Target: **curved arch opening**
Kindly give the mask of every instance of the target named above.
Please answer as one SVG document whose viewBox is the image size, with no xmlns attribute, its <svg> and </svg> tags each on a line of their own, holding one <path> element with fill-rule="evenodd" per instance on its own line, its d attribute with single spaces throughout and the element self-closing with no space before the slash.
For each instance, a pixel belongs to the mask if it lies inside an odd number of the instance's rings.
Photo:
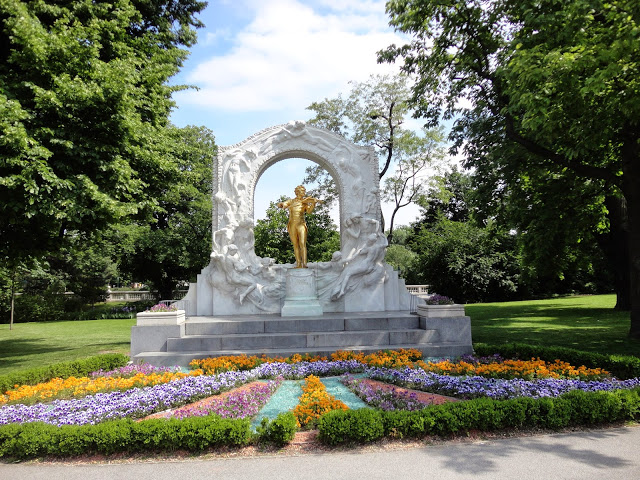
<svg viewBox="0 0 640 480">
<path fill-rule="evenodd" d="M 266 162 L 259 172 L 254 189 L 253 212 L 254 226 L 257 241 L 256 252 L 257 256 L 275 258 L 277 263 L 290 263 L 291 259 L 283 251 L 281 256 L 279 250 L 292 250 L 286 229 L 287 212 L 277 208 L 276 203 L 294 197 L 294 188 L 303 183 L 307 167 L 318 166 L 331 175 L 322 163 L 297 156 L 282 156 Z M 341 249 L 340 222 L 340 199 L 336 198 L 330 205 L 317 205 L 313 213 L 307 215 L 307 223 L 309 231 L 308 244 L 309 262 L 329 261 L 333 253 Z M 307 191 L 314 191 L 315 184 L 306 184 Z M 267 238 L 266 231 L 270 231 L 275 238 Z"/>
</svg>

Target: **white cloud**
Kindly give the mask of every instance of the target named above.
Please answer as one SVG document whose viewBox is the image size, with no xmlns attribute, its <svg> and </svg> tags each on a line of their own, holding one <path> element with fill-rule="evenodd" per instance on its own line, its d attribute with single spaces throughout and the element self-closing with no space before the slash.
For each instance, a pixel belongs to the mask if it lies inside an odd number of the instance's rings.
<svg viewBox="0 0 640 480">
<path fill-rule="evenodd" d="M 200 87 L 200 91 L 188 91 L 177 94 L 176 98 L 180 104 L 188 104 L 232 112 L 283 110 L 300 111 L 312 102 L 348 89 L 349 80 L 364 81 L 373 73 L 384 73 L 397 70 L 394 65 L 377 65 L 375 52 L 401 40 L 389 27 L 383 1 L 331 0 L 318 0 L 304 3 L 296 0 L 248 0 L 244 6 L 252 13 L 252 19 L 242 30 L 234 33 L 231 49 L 204 61 L 187 73 L 187 81 Z M 205 35 L 212 42 L 222 35 L 228 40 L 229 36 L 224 30 Z"/>
</svg>

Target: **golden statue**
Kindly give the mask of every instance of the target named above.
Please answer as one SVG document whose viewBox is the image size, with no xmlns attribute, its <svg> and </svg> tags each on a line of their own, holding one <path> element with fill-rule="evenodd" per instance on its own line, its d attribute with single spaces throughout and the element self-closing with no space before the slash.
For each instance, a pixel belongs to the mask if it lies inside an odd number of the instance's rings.
<svg viewBox="0 0 640 480">
<path fill-rule="evenodd" d="M 299 185 L 294 189 L 295 197 L 283 202 L 278 202 L 277 207 L 281 208 L 285 208 L 289 210 L 289 219 L 287 227 L 294 250 L 296 261 L 296 268 L 307 268 L 307 248 L 306 244 L 308 231 L 305 219 L 305 214 L 312 212 L 316 205 L 324 202 L 313 197 L 305 197 L 306 191 L 305 186 Z"/>
</svg>

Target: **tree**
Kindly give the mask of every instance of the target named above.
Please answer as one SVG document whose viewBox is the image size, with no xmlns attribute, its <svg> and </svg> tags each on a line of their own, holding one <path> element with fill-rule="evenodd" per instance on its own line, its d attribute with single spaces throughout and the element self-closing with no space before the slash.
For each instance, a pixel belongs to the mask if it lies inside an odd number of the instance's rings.
<svg viewBox="0 0 640 480">
<path fill-rule="evenodd" d="M 124 254 L 120 270 L 130 274 L 136 279 L 150 283 L 159 293 L 160 298 L 170 299 L 181 282 L 190 281 L 208 263 L 211 250 L 211 237 L 212 185 L 211 176 L 213 160 L 217 149 L 212 132 L 204 127 L 189 126 L 184 128 L 169 127 L 167 131 L 169 150 L 163 154 L 168 161 L 165 170 L 165 178 L 153 186 L 156 203 L 152 220 L 148 222 L 140 221 L 134 234 L 135 241 L 132 249 Z"/>
<path fill-rule="evenodd" d="M 420 193 L 421 184 L 420 177 L 428 166 L 433 166 L 442 159 L 443 153 L 441 148 L 442 138 L 438 131 L 425 131 L 422 136 L 406 129 L 402 126 L 409 114 L 409 110 L 406 101 L 409 95 L 406 76 L 372 76 L 368 82 L 354 82 L 349 96 L 345 99 L 340 95 L 335 98 L 312 103 L 307 109 L 314 111 L 316 115 L 308 123 L 327 129 L 344 136 L 355 144 L 373 146 L 378 154 L 380 164 L 379 177 L 381 181 L 388 173 L 393 172 L 388 181 L 383 184 L 383 195 L 395 203 L 388 235 L 393 236 L 393 218 L 398 210 L 417 198 Z M 304 184 L 317 183 L 320 196 L 330 202 L 337 197 L 337 192 L 330 175 L 320 167 L 308 167 Z M 384 217 L 382 223 L 384 231 Z"/>
<path fill-rule="evenodd" d="M 414 37 L 410 43 L 399 47 L 394 45 L 379 54 L 382 61 L 404 60 L 402 70 L 418 78 L 412 89 L 411 102 L 419 116 L 424 117 L 429 125 L 438 124 L 443 119 L 456 119 L 453 134 L 455 146 L 465 149 L 469 166 L 493 165 L 492 169 L 517 171 L 516 179 L 526 178 L 531 171 L 544 171 L 558 176 L 570 175 L 598 185 L 607 197 L 616 198 L 626 209 L 626 223 L 611 226 L 612 231 L 628 229 L 627 241 L 631 321 L 630 336 L 640 337 L 640 191 L 637 187 L 640 183 L 640 65 L 638 61 L 640 5 L 632 0 L 574 0 L 563 2 L 541 2 L 533 0 L 470 1 L 392 0 L 386 5 L 393 26 Z"/>
<path fill-rule="evenodd" d="M 287 230 L 288 216 L 287 211 L 276 206 L 280 202 L 287 200 L 287 196 L 281 196 L 277 201 L 271 202 L 266 211 L 266 218 L 257 220 L 254 230 L 255 238 L 255 251 L 257 256 L 273 258 L 277 264 L 291 263 L 295 259 L 292 244 Z M 319 262 L 330 261 L 333 253 L 340 250 L 340 235 L 329 214 L 329 210 L 327 204 L 318 204 L 312 213 L 306 215 L 306 222 L 308 230 L 308 241 L 307 246 L 309 262 Z M 309 191 L 308 196 L 317 196 L 315 192 Z"/>
<path fill-rule="evenodd" d="M 471 220 L 472 212 L 471 199 L 473 194 L 472 178 L 471 174 L 460 172 L 455 164 L 451 169 L 433 178 L 427 190 L 418 203 L 421 208 L 422 217 L 414 224 L 419 228 L 433 226 L 441 217 L 458 222 L 466 222 Z"/>
<path fill-rule="evenodd" d="M 382 198 L 391 202 L 394 206 L 389 223 L 387 240 L 390 244 L 393 239 L 395 217 L 399 209 L 419 200 L 425 194 L 425 177 L 428 173 L 427 169 L 444 158 L 444 152 L 442 147 L 443 135 L 438 131 L 431 131 L 425 130 L 423 138 L 412 132 L 404 132 L 398 143 L 402 147 L 397 149 L 395 170 L 392 175 L 386 178 L 382 190 Z"/>
<path fill-rule="evenodd" d="M 413 238 L 410 245 L 413 251 L 418 252 L 413 268 L 417 283 L 430 285 L 430 291 L 449 296 L 459 302 L 505 301 L 515 298 L 518 293 L 520 269 L 514 237 L 495 230 L 491 227 L 481 228 L 468 223 L 456 222 L 442 217 L 431 229 L 423 228 Z"/>
<path fill-rule="evenodd" d="M 162 178 L 163 156 L 155 137 L 167 124 L 172 102 L 171 93 L 183 87 L 168 86 L 167 82 L 178 70 L 187 55 L 186 47 L 193 45 L 196 39 L 194 28 L 202 25 L 194 16 L 205 7 L 205 3 L 193 0 L 120 0 L 113 2 L 97 2 L 89 0 L 3 0 L 0 8 L 0 255 L 21 258 L 55 250 L 68 232 L 91 232 L 135 214 L 148 214 L 153 203 L 146 188 Z"/>
</svg>

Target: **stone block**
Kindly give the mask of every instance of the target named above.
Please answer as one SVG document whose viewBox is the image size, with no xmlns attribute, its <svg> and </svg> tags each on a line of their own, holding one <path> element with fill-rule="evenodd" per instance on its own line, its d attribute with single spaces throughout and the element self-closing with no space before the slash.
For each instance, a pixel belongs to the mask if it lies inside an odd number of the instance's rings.
<svg viewBox="0 0 640 480">
<path fill-rule="evenodd" d="M 136 355 L 142 352 L 167 352 L 167 340 L 170 338 L 179 338 L 185 336 L 185 323 L 178 325 L 171 325 L 133 326 L 131 334 L 131 349 L 130 354 L 132 358 Z"/>
<path fill-rule="evenodd" d="M 465 315 L 464 305 L 457 304 L 447 305 L 431 305 L 421 304 L 417 306 L 417 314 L 422 317 L 429 318 L 434 317 L 434 318 L 457 317 L 464 317 Z"/>
</svg>

